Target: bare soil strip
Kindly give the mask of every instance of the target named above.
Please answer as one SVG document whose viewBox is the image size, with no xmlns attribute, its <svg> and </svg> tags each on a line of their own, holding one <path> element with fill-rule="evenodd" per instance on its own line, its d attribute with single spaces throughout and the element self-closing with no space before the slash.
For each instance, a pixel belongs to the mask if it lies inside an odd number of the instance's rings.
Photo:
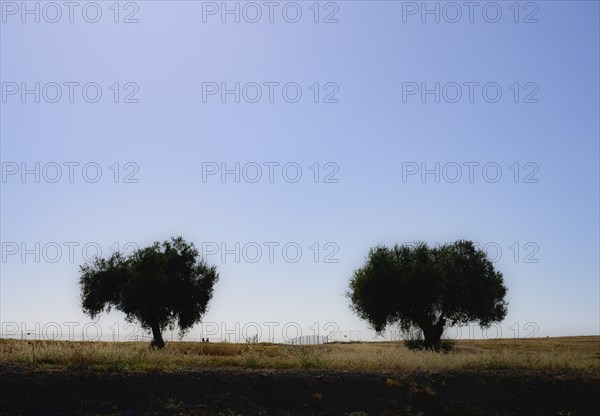
<svg viewBox="0 0 600 416">
<path fill-rule="evenodd" d="M 425 415 L 531 415 L 574 416 L 595 415 L 600 407 L 600 374 L 584 372 L 558 372 L 517 370 L 487 371 L 415 372 L 408 374 L 376 372 L 352 372 L 321 370 L 253 370 L 234 368 L 222 368 L 188 371 L 110 372 L 36 369 L 21 365 L 1 365 L 0 370 L 0 415 L 11 415 L 260 415 Z"/>
</svg>

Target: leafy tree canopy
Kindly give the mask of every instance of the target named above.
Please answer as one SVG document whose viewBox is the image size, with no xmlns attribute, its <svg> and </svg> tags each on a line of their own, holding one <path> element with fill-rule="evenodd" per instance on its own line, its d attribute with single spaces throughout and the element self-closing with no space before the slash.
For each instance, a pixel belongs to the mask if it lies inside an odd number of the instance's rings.
<svg viewBox="0 0 600 416">
<path fill-rule="evenodd" d="M 128 256 L 116 251 L 107 259 L 96 257 L 93 262 L 80 266 L 80 276 L 82 310 L 92 318 L 105 311 L 110 311 L 113 307 L 126 314 L 126 318 L 129 322 L 138 321 L 143 328 L 153 330 L 153 344 L 161 349 L 164 345 L 161 333 L 167 327 L 173 329 L 176 323 L 181 336 L 201 319 L 213 294 L 213 288 L 218 279 L 216 267 L 207 265 L 200 257 L 193 243 L 188 243 L 181 237 L 175 237 L 162 243 L 156 242 L 148 247 L 137 250 Z"/>
<path fill-rule="evenodd" d="M 472 242 L 462 240 L 432 249 L 422 242 L 414 246 L 404 245 L 391 248 L 380 246 L 372 248 L 363 267 L 355 271 L 350 281 L 347 295 L 356 314 L 367 321 L 380 334 L 388 325 L 397 324 L 406 331 L 416 327 L 422 330 L 427 348 L 439 349 L 441 337 L 445 326 L 460 325 L 475 321 L 487 328 L 494 322 L 502 321 L 507 313 L 507 303 L 504 299 L 507 291 L 501 273 L 495 270 L 484 251 L 476 249 Z"/>
</svg>

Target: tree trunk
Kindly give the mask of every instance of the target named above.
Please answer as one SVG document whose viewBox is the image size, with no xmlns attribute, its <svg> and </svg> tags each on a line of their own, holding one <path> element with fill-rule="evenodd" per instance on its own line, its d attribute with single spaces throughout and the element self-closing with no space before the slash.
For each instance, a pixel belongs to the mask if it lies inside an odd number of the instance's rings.
<svg viewBox="0 0 600 416">
<path fill-rule="evenodd" d="M 424 336 L 424 348 L 432 350 L 439 351 L 441 347 L 441 337 L 443 333 L 446 320 L 442 317 L 440 317 L 439 321 L 435 324 L 424 327 L 421 328 L 423 332 Z"/>
<path fill-rule="evenodd" d="M 150 344 L 151 348 L 156 348 L 160 349 L 164 348 L 165 344 L 163 340 L 159 325 L 155 324 L 151 326 L 151 327 L 153 335 L 153 339 Z"/>
</svg>

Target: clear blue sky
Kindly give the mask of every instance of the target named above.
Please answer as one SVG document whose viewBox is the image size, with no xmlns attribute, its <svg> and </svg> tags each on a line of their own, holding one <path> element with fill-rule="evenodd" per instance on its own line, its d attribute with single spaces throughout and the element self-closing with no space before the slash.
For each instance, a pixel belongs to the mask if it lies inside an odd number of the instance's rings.
<svg viewBox="0 0 600 416">
<path fill-rule="evenodd" d="M 509 314 L 500 326 L 504 337 L 514 336 L 516 322 L 522 336 L 532 332 L 529 322 L 537 324 L 539 336 L 595 334 L 600 333 L 599 242 L 599 3 L 595 1 L 558 1 L 477 3 L 473 9 L 427 1 L 440 15 L 422 13 L 423 2 L 380 1 L 320 2 L 316 17 L 314 2 L 297 2 L 302 14 L 295 24 L 297 6 L 283 1 L 270 9 L 262 3 L 239 2 L 240 23 L 230 14 L 221 15 L 221 2 L 147 1 L 120 5 L 118 17 L 112 2 L 98 2 L 102 14 L 95 24 L 97 10 L 83 2 L 71 11 L 39 2 L 39 24 L 33 2 L 27 3 L 32 13 L 23 15 L 22 2 L 2 2 L 0 49 L 2 92 L 0 129 L 2 160 L 0 321 L 34 324 L 88 322 L 79 305 L 78 265 L 99 246 L 105 255 L 131 241 L 140 246 L 178 234 L 211 253 L 206 261 L 217 265 L 221 277 L 205 321 L 228 325 L 273 322 L 283 325 L 297 321 L 306 336 L 315 321 L 326 334 L 325 323 L 334 322 L 341 331 L 357 330 L 365 341 L 374 337 L 365 324 L 352 314 L 343 295 L 352 272 L 362 265 L 370 246 L 423 240 L 432 244 L 468 238 L 487 248 L 508 285 Z M 239 184 L 233 175 L 207 174 L 215 167 L 233 170 L 239 162 Z M 105 328 L 123 317 L 114 311 L 98 321 Z M 214 87 L 233 89 L 239 81 L 239 104 L 234 93 L 223 96 Z M 291 262 L 298 247 L 303 251 L 299 261 Z M 263 176 L 253 183 L 258 163 Z M 103 96 L 93 102 L 99 85 Z M 98 167 L 103 175 L 92 184 Z M 293 183 L 298 166 L 303 175 Z M 298 85 L 303 95 L 294 102 Z M 199 326 L 189 336 L 200 337 Z M 86 100 L 81 88 L 88 83 Z"/>
</svg>

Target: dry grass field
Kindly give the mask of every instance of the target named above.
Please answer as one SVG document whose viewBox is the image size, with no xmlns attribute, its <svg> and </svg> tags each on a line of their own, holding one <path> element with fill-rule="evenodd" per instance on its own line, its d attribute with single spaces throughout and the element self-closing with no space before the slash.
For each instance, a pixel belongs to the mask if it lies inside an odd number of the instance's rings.
<svg viewBox="0 0 600 416">
<path fill-rule="evenodd" d="M 458 341 L 454 351 L 447 353 L 408 350 L 402 343 L 336 343 L 319 345 L 299 346 L 260 343 L 256 344 L 206 343 L 170 342 L 164 350 L 150 350 L 147 343 L 128 343 L 0 340 L 0 363 L 28 364 L 39 368 L 105 370 L 113 371 L 126 370 L 189 370 L 216 367 L 234 367 L 258 369 L 297 369 L 308 368 L 334 370 L 393 371 L 409 371 L 488 370 L 511 369 L 600 371 L 600 336 L 547 338 L 514 340 L 506 339 Z"/>
</svg>

